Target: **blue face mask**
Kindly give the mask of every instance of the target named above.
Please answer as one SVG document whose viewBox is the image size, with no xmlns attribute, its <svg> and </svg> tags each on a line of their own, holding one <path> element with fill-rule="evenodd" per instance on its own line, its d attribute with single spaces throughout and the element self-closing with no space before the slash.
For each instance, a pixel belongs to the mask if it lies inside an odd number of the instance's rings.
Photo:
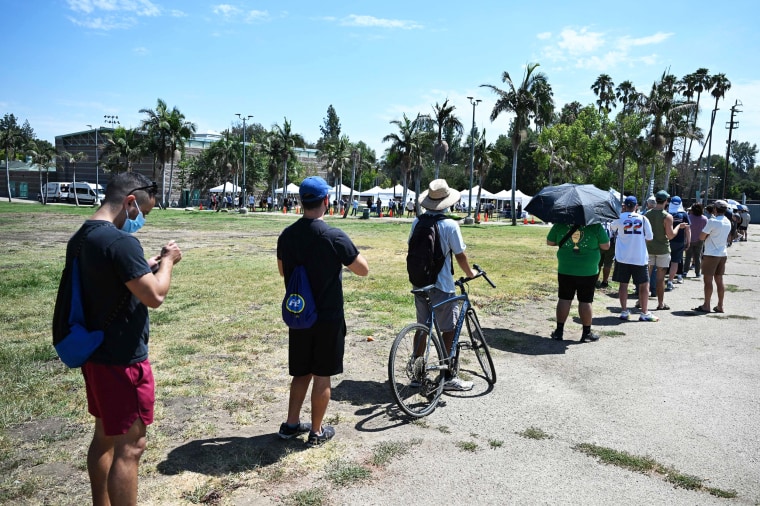
<svg viewBox="0 0 760 506">
<path fill-rule="evenodd" d="M 138 210 L 138 216 L 134 219 L 130 219 L 128 210 L 125 210 L 127 216 L 126 220 L 120 229 L 128 233 L 134 233 L 141 229 L 145 222 L 145 219 L 143 214 L 137 205 L 135 200 L 135 205 Z"/>
</svg>

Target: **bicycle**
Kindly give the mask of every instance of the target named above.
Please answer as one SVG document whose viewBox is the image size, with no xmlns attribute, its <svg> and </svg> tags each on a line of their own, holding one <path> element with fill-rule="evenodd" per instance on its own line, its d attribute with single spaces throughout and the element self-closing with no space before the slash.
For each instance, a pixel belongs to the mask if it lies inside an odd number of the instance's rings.
<svg viewBox="0 0 760 506">
<path fill-rule="evenodd" d="M 496 381 L 496 373 L 488 345 L 485 339 L 474 308 L 471 304 L 466 288 L 467 283 L 482 276 L 494 289 L 495 285 L 478 265 L 473 265 L 478 274 L 471 278 L 462 277 L 454 282 L 461 293 L 431 307 L 429 292 L 435 285 L 414 289 L 410 292 L 425 298 L 431 310 L 431 317 L 425 324 L 413 323 L 403 328 L 396 337 L 390 351 L 388 366 L 389 381 L 392 394 L 399 407 L 409 416 L 419 418 L 427 415 L 434 410 L 443 392 L 447 371 L 452 378 L 458 373 L 460 364 L 459 355 L 462 349 L 473 349 L 487 381 L 492 386 Z M 455 329 L 451 351 L 448 355 L 444 352 L 444 344 L 435 311 L 438 307 L 451 302 L 460 303 L 460 310 Z M 459 341 L 463 329 L 466 329 L 469 342 Z"/>
</svg>

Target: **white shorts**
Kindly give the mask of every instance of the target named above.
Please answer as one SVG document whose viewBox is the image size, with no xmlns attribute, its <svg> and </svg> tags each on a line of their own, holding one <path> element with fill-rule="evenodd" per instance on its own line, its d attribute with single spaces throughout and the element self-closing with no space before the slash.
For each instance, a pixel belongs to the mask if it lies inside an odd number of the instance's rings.
<svg viewBox="0 0 760 506">
<path fill-rule="evenodd" d="M 658 254 L 660 255 L 649 254 L 649 266 L 655 266 L 659 268 L 670 268 L 670 259 L 671 257 L 669 253 L 664 254 Z"/>
</svg>

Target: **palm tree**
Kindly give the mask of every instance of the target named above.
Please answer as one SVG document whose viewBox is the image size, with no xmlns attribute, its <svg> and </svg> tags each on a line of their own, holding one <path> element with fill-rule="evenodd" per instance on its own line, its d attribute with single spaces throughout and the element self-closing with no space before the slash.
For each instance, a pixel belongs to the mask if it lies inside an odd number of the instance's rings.
<svg viewBox="0 0 760 506">
<path fill-rule="evenodd" d="M 623 114 L 629 114 L 633 112 L 640 102 L 641 95 L 635 88 L 631 81 L 626 80 L 618 85 L 615 90 L 615 96 L 618 101 L 623 104 Z"/>
<path fill-rule="evenodd" d="M 433 107 L 434 116 L 430 119 L 437 126 L 437 141 L 434 150 L 435 172 L 435 179 L 439 179 L 439 171 L 441 162 L 445 159 L 449 146 L 442 138 L 444 130 L 450 129 L 462 136 L 464 131 L 464 127 L 460 119 L 453 114 L 456 106 L 448 104 L 447 98 L 441 106 L 437 103 Z"/>
<path fill-rule="evenodd" d="M 173 107 L 165 119 L 162 126 L 165 132 L 167 142 L 166 146 L 170 153 L 171 162 L 170 167 L 169 186 L 168 193 L 170 198 L 173 185 L 173 173 L 175 154 L 178 149 L 184 150 L 185 142 L 188 139 L 196 132 L 196 124 L 186 120 L 184 114 L 179 111 L 177 107 Z M 164 202 L 164 208 L 166 208 L 166 199 Z"/>
<path fill-rule="evenodd" d="M 71 190 L 74 194 L 74 198 L 76 206 L 79 207 L 78 195 L 76 189 L 76 164 L 80 161 L 87 160 L 88 157 L 86 153 L 82 152 L 78 152 L 74 154 L 64 150 L 59 154 L 63 159 L 64 163 L 69 163 L 72 167 L 72 183 Z"/>
<path fill-rule="evenodd" d="M 287 190 L 288 164 L 289 159 L 296 159 L 294 147 L 303 147 L 304 143 L 303 139 L 300 135 L 292 133 L 291 124 L 285 116 L 282 128 L 277 124 L 274 125 L 273 133 L 280 147 L 280 153 L 283 164 L 283 197 L 285 199 Z"/>
<path fill-rule="evenodd" d="M 405 204 L 407 200 L 408 180 L 409 169 L 411 170 L 414 159 L 421 148 L 421 134 L 420 127 L 422 122 L 419 115 L 415 120 L 410 120 L 404 112 L 402 120 L 393 120 L 389 123 L 398 127 L 398 133 L 392 133 L 383 137 L 382 142 L 392 142 L 388 152 L 397 152 L 400 158 L 400 166 L 403 183 L 403 195 L 402 200 Z"/>
<path fill-rule="evenodd" d="M 504 162 L 504 155 L 492 144 L 487 144 L 486 139 L 486 129 L 484 128 L 481 135 L 475 140 L 474 159 L 474 169 L 478 176 L 478 193 L 476 201 L 477 204 L 475 216 L 480 216 L 481 207 L 481 196 L 485 177 L 493 166 L 503 166 Z"/>
<path fill-rule="evenodd" d="M 710 93 L 715 99 L 715 105 L 712 112 L 710 127 L 707 138 L 708 140 L 708 154 L 707 158 L 708 162 L 707 174 L 708 188 L 709 186 L 711 167 L 711 154 L 712 134 L 719 100 L 725 97 L 725 93 L 732 87 L 730 82 L 723 73 L 719 73 L 710 77 L 709 81 Z M 725 163 L 729 163 L 727 159 Z"/>
<path fill-rule="evenodd" d="M 217 172 L 225 175 L 222 182 L 226 184 L 230 174 L 226 174 L 227 168 L 235 167 L 236 174 L 235 179 L 235 185 L 237 182 L 237 173 L 242 157 L 242 147 L 240 143 L 240 138 L 231 134 L 227 129 L 223 138 L 213 143 L 209 148 L 208 153 L 211 160 L 215 167 L 217 167 Z"/>
<path fill-rule="evenodd" d="M 110 133 L 106 132 L 103 135 L 105 142 L 105 147 L 103 153 L 103 157 L 110 172 L 119 172 L 124 171 L 131 172 L 133 162 L 139 162 L 143 157 L 145 146 L 143 135 L 137 129 L 126 129 L 120 126 Z M 125 164 L 120 163 L 123 157 Z"/>
<path fill-rule="evenodd" d="M 146 143 L 146 150 L 153 154 L 153 168 L 152 179 L 156 181 L 157 175 L 157 165 L 161 167 L 163 173 L 168 153 L 167 147 L 166 132 L 162 125 L 168 113 L 168 108 L 166 102 L 159 98 L 155 110 L 146 108 L 140 109 L 139 112 L 148 116 L 141 121 L 140 129 L 147 134 Z"/>
<path fill-rule="evenodd" d="M 0 147 L 4 150 L 5 154 L 6 177 L 8 196 L 8 202 L 12 201 L 10 181 L 9 162 L 9 158 L 15 158 L 15 153 L 23 144 L 25 140 L 25 137 L 22 130 L 14 125 L 3 125 L 6 127 L 0 130 Z M 13 152 L 13 157 L 9 156 Z"/>
<path fill-rule="evenodd" d="M 696 127 L 699 111 L 699 106 L 702 92 L 709 92 L 711 89 L 709 70 L 705 68 L 700 68 L 695 72 L 684 77 L 682 85 L 682 94 L 691 100 L 695 92 L 697 94 L 696 105 L 693 114 L 692 127 Z M 690 160 L 690 155 L 693 140 L 690 140 L 686 156 L 686 161 Z"/>
<path fill-rule="evenodd" d="M 27 145 L 27 153 L 32 159 L 33 163 L 37 165 L 39 169 L 45 170 L 45 186 L 43 186 L 42 179 L 42 171 L 39 170 L 39 175 L 41 195 L 43 205 L 47 204 L 47 193 L 44 189 L 49 180 L 49 169 L 55 165 L 55 160 L 56 152 L 54 147 L 47 142 L 37 142 L 33 140 Z"/>
<path fill-rule="evenodd" d="M 600 113 L 604 110 L 607 115 L 616 104 L 615 99 L 614 84 L 610 76 L 603 73 L 598 76 L 598 77 L 591 87 L 591 89 L 598 98 L 597 103 Z"/>
<path fill-rule="evenodd" d="M 516 87 L 508 72 L 503 72 L 501 81 L 508 85 L 508 90 L 503 90 L 493 85 L 484 84 L 480 86 L 489 88 L 499 96 L 489 118 L 494 122 L 502 112 L 515 113 L 510 133 L 513 151 L 511 187 L 511 209 L 516 209 L 515 200 L 518 151 L 523 139 L 530 120 L 530 115 L 534 116 L 544 124 L 549 122 L 553 108 L 553 93 L 545 75 L 539 72 L 533 73 L 540 64 L 536 63 L 530 63 L 526 67 L 522 82 Z M 512 216 L 512 225 L 516 227 L 516 217 L 513 211 Z"/>
<path fill-rule="evenodd" d="M 350 166 L 352 158 L 352 146 L 347 135 L 342 135 L 337 140 L 329 141 L 324 145 L 323 151 L 318 152 L 318 158 L 324 162 L 323 168 L 327 170 L 333 177 L 334 183 L 336 190 L 336 198 L 339 202 L 342 198 L 340 191 L 343 180 L 342 178 L 343 170 Z"/>
</svg>

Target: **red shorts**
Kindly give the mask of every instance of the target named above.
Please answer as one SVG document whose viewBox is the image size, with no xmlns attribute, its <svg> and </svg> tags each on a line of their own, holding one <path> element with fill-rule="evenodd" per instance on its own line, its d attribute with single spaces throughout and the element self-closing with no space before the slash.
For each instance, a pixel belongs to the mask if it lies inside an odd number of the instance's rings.
<svg viewBox="0 0 760 506">
<path fill-rule="evenodd" d="M 107 436 L 115 436 L 125 434 L 139 417 L 146 426 L 153 423 L 155 397 L 153 375 L 149 360 L 126 366 L 102 364 L 87 362 L 81 367 L 85 382 L 88 406 L 88 411 L 92 416 L 101 419 Z"/>
</svg>

